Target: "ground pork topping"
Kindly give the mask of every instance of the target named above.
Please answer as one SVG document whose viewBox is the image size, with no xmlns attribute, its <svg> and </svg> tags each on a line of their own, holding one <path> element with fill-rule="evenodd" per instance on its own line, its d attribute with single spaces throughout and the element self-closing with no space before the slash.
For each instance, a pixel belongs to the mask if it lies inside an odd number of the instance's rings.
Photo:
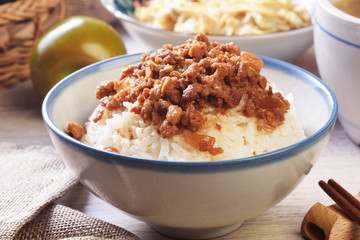
<svg viewBox="0 0 360 240">
<path fill-rule="evenodd" d="M 86 133 L 86 127 L 84 126 L 79 125 L 79 124 L 74 122 L 70 122 L 69 124 L 68 122 L 67 132 L 68 130 L 69 135 L 77 140 L 81 141 L 83 137 Z"/>
<path fill-rule="evenodd" d="M 123 71 L 119 80 L 105 82 L 99 85 L 96 92 L 96 96 L 102 106 L 110 110 L 121 108 L 123 102 L 128 101 L 133 103 L 138 102 L 130 111 L 140 115 L 145 121 L 151 121 L 159 126 L 157 131 L 165 138 L 169 138 L 185 129 L 195 132 L 204 125 L 205 120 L 200 110 L 208 105 L 220 109 L 235 108 L 241 101 L 245 101 L 245 106 L 241 113 L 248 117 L 255 117 L 258 121 L 258 128 L 272 130 L 283 123 L 285 114 L 289 108 L 289 104 L 281 94 L 273 92 L 272 88 L 268 87 L 266 78 L 260 74 L 263 63 L 261 59 L 256 56 L 246 52 L 241 52 L 239 47 L 231 43 L 222 45 L 216 42 L 210 43 L 205 35 L 199 34 L 192 40 L 188 40 L 186 44 L 175 47 L 169 43 L 157 51 L 152 53 L 147 52 L 142 55 L 141 62 L 136 65 L 127 66 Z"/>
</svg>

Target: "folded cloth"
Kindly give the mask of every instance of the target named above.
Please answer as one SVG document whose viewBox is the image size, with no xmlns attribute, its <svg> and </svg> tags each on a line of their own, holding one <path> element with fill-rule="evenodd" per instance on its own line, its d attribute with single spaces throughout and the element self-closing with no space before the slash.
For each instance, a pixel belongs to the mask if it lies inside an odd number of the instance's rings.
<svg viewBox="0 0 360 240">
<path fill-rule="evenodd" d="M 15 239 L 62 239 L 75 238 L 79 239 L 79 235 L 84 239 L 135 239 L 139 239 L 134 235 L 119 227 L 105 222 L 96 218 L 90 217 L 80 212 L 59 204 L 51 204 L 43 210 L 38 216 L 27 224 L 17 232 Z"/>
<path fill-rule="evenodd" d="M 69 238 L 92 239 L 139 239 L 137 236 L 117 226 L 110 224 L 98 219 L 90 217 L 80 212 L 53 202 L 74 186 L 78 181 L 75 175 L 67 169 L 61 158 L 52 146 L 32 146 L 24 147 L 11 143 L 0 143 L 0 239 L 60 239 Z"/>
</svg>

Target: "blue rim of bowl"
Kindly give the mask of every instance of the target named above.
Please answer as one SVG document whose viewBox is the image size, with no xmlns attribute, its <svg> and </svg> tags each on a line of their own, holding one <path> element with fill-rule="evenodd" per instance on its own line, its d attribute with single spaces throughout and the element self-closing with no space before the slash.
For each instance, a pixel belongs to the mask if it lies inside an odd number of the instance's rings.
<svg viewBox="0 0 360 240">
<path fill-rule="evenodd" d="M 149 166 L 180 167 L 194 167 L 207 168 L 224 166 L 223 167 L 239 165 L 249 167 L 260 164 L 272 163 L 293 156 L 307 148 L 309 144 L 318 142 L 323 136 L 332 131 L 336 120 L 338 110 L 338 106 L 336 98 L 333 92 L 317 77 L 311 73 L 301 68 L 286 62 L 272 58 L 263 56 L 258 56 L 264 61 L 264 65 L 271 66 L 283 72 L 290 72 L 294 74 L 306 76 L 304 81 L 309 82 L 323 96 L 329 100 L 328 107 L 332 109 L 328 121 L 318 131 L 301 141 L 283 148 L 254 156 L 242 158 L 225 160 L 200 162 L 190 162 L 178 161 L 180 162 L 161 160 L 155 160 L 133 157 L 112 153 L 104 150 L 100 150 L 76 140 L 57 127 L 51 118 L 50 112 L 56 98 L 64 89 L 67 86 L 75 83 L 80 76 L 87 76 L 93 69 L 110 62 L 122 59 L 136 57 L 140 58 L 141 53 L 133 54 L 122 55 L 98 62 L 83 68 L 69 75 L 55 85 L 46 96 L 42 105 L 42 113 L 44 122 L 51 131 L 67 143 L 72 144 L 88 153 L 98 156 L 104 156 L 102 160 L 117 164 L 131 164 L 132 166 L 141 165 Z"/>
<path fill-rule="evenodd" d="M 193 39 L 196 34 L 187 33 L 183 32 L 177 32 L 152 26 L 152 25 L 141 22 L 130 16 L 120 11 L 115 5 L 114 0 L 99 0 L 107 10 L 115 15 L 119 19 L 135 25 L 139 27 L 145 28 L 152 31 L 161 32 L 164 34 L 171 34 L 180 37 L 184 37 Z M 229 36 L 225 35 L 212 35 L 206 34 L 210 38 L 219 38 L 223 37 L 226 38 L 230 38 L 234 41 L 240 39 L 254 40 L 259 39 L 263 39 L 265 35 L 268 38 L 277 38 L 280 36 L 294 35 L 301 34 L 305 32 L 313 32 L 313 25 L 311 24 L 305 27 L 284 31 L 279 32 L 269 33 L 258 35 L 246 35 L 242 36 L 238 35 Z M 109 2 L 112 1 L 112 3 Z"/>
</svg>

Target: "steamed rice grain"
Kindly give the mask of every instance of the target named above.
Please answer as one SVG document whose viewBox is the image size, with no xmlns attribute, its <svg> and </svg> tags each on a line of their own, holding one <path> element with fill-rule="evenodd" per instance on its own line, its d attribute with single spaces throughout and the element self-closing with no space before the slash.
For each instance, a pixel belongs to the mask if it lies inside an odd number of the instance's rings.
<svg viewBox="0 0 360 240">
<path fill-rule="evenodd" d="M 95 95 L 99 104 L 84 127 L 76 123 L 69 123 L 68 131 L 71 136 L 97 148 L 132 157 L 170 161 L 216 161 L 247 157 L 276 150 L 297 142 L 305 138 L 302 127 L 297 118 L 291 95 L 286 97 L 260 73 L 264 61 L 254 55 L 243 51 L 233 43 L 222 45 L 216 42 L 210 43 L 205 34 L 198 34 L 193 40 L 189 39 L 185 44 L 178 46 L 167 45 L 153 53 L 146 52 L 142 56 L 140 63 L 124 67 L 119 80 L 105 81 L 98 85 Z"/>
<path fill-rule="evenodd" d="M 297 118 L 295 109 L 292 103 L 289 110 L 285 115 L 285 119 L 284 123 L 271 132 L 267 130 L 258 130 L 256 119 L 243 116 L 240 112 L 242 105 L 240 104 L 237 108 L 228 109 L 225 114 L 217 113 L 215 109 L 209 108 L 203 110 L 207 120 L 204 127 L 198 131 L 201 134 L 211 136 L 216 139 L 215 147 L 220 147 L 224 150 L 222 154 L 212 155 L 206 151 L 199 151 L 184 141 L 184 133 L 176 135 L 170 138 L 166 139 L 157 133 L 157 126 L 144 122 L 140 115 L 133 113 L 129 111 L 134 104 L 126 102 L 124 111 L 118 110 L 110 112 L 105 110 L 106 113 L 99 122 L 92 121 L 95 114 L 101 107 L 99 106 L 86 124 L 87 133 L 82 140 L 86 143 L 102 150 L 107 146 L 112 146 L 118 149 L 120 154 L 139 158 L 164 160 L 171 161 L 212 161 L 241 158 L 260 154 L 282 148 L 302 140 L 305 136 L 300 123 Z M 292 97 L 290 94 L 286 99 L 291 103 Z M 217 127 L 217 123 L 221 128 Z"/>
</svg>

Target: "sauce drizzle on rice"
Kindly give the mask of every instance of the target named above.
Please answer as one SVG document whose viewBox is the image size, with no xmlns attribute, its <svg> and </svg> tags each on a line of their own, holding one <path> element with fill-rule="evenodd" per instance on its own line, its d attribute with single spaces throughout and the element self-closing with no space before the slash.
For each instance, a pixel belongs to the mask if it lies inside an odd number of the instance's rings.
<svg viewBox="0 0 360 240">
<path fill-rule="evenodd" d="M 124 68 L 119 80 L 107 81 L 98 85 L 96 92 L 96 97 L 100 102 L 101 107 L 92 120 L 95 123 L 101 119 L 105 110 L 110 112 L 125 109 L 124 103 L 128 102 L 132 103 L 131 112 L 140 116 L 145 122 L 149 122 L 155 126 L 158 134 L 164 139 L 168 139 L 176 135 L 184 133 L 185 142 L 200 151 L 206 151 L 213 155 L 221 154 L 223 150 L 219 147 L 214 147 L 215 138 L 197 132 L 206 126 L 207 117 L 203 113 L 203 109 L 212 108 L 217 112 L 224 115 L 228 109 L 236 108 L 240 103 L 244 106 L 239 110 L 243 116 L 256 119 L 256 128 L 260 131 L 272 132 L 284 123 L 286 113 L 290 107 L 289 102 L 278 92 L 274 92 L 266 78 L 260 74 L 263 64 L 262 60 L 255 55 L 245 52 L 241 52 L 239 47 L 232 43 L 222 45 L 215 42 L 210 43 L 207 37 L 203 34 L 199 34 L 192 40 L 188 40 L 185 44 L 175 47 L 170 44 L 165 45 L 160 49 L 152 53 L 147 52 L 142 55 L 141 62 L 135 65 L 131 65 Z M 219 123 L 215 128 L 221 130 Z M 71 127 L 68 131 L 72 133 Z"/>
<path fill-rule="evenodd" d="M 259 127 L 273 129 L 282 124 L 285 112 L 289 109 L 289 104 L 280 93 L 273 93 L 271 87 L 267 88 L 267 79 L 259 74 L 263 64 L 261 59 L 249 53 L 240 52 L 240 48 L 232 43 L 221 45 L 217 43 L 210 44 L 206 36 L 200 33 L 194 40 L 189 40 L 186 44 L 176 47 L 167 44 L 161 49 L 153 53 L 144 53 L 139 64 L 125 67 L 119 81 L 111 81 L 98 85 L 96 96 L 103 106 L 110 110 L 119 109 L 124 101 L 133 102 L 138 101 L 137 105 L 130 110 L 141 115 L 142 119 L 152 121 L 156 124 L 161 123 L 159 130 L 163 138 L 168 138 L 185 128 L 195 132 L 203 126 L 204 120 L 199 110 L 208 105 L 218 108 L 231 108 L 237 106 L 244 96 L 247 100 L 243 115 L 250 117 L 256 117 L 260 123 Z"/>
</svg>

